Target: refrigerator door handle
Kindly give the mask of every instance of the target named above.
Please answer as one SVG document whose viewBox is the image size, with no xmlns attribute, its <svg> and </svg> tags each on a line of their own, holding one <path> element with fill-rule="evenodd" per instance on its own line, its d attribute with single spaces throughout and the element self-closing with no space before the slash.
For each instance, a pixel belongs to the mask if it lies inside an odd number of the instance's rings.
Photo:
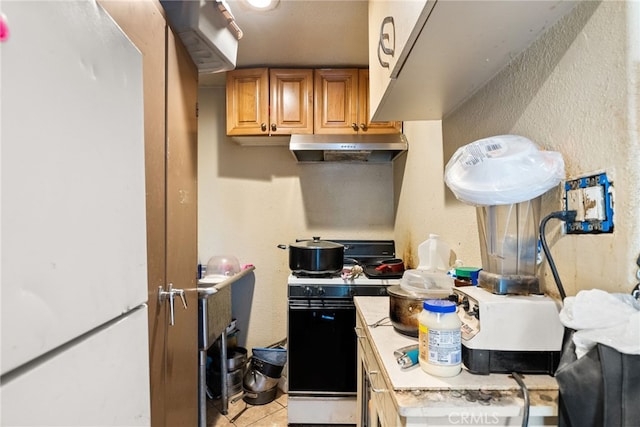
<svg viewBox="0 0 640 427">
<path fill-rule="evenodd" d="M 168 290 L 164 291 L 161 286 L 159 286 L 158 299 L 160 304 L 161 303 L 167 300 L 169 301 L 170 309 L 170 324 L 172 327 L 175 323 L 174 306 L 174 300 L 176 295 L 179 296 L 183 304 L 184 309 L 187 309 L 187 305 L 185 297 L 185 293 L 183 289 L 173 288 L 173 284 L 169 282 L 168 286 Z"/>
</svg>

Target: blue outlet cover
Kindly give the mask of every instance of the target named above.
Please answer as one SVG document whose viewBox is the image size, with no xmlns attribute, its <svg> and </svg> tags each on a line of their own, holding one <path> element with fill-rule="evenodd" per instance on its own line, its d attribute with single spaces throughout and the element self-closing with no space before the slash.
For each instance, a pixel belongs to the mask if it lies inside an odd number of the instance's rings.
<svg viewBox="0 0 640 427">
<path fill-rule="evenodd" d="M 570 222 L 565 222 L 566 234 L 584 234 L 607 233 L 612 233 L 614 228 L 613 217 L 613 207 L 611 197 L 611 184 L 605 172 L 600 174 L 583 177 L 572 180 L 566 181 L 565 186 L 565 209 L 567 209 L 569 196 L 569 191 L 591 187 L 601 186 L 604 199 L 604 219 L 592 219 Z"/>
</svg>

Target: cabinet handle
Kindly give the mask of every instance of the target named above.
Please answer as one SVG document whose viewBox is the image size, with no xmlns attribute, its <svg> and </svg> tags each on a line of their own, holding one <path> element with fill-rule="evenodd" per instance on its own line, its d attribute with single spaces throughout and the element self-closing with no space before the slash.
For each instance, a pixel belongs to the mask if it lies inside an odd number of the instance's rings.
<svg viewBox="0 0 640 427">
<path fill-rule="evenodd" d="M 365 123 L 361 123 L 360 125 L 360 129 L 364 131 L 368 130 L 367 129 L 367 125 Z"/>
<path fill-rule="evenodd" d="M 367 337 L 359 334 L 359 331 L 362 331 L 362 328 L 358 327 L 354 327 L 354 329 L 356 336 L 359 339 L 363 339 Z"/>
<path fill-rule="evenodd" d="M 379 44 L 378 45 L 377 53 L 380 64 L 383 68 L 389 68 L 389 62 L 383 60 L 381 56 L 381 51 L 386 55 L 394 56 L 395 44 L 395 26 L 394 21 L 392 16 L 388 16 L 383 19 L 380 30 Z M 387 24 L 390 24 L 393 32 L 393 46 L 385 46 L 385 40 L 389 43 L 390 37 L 389 33 L 385 33 L 384 29 Z"/>
<path fill-rule="evenodd" d="M 387 55 L 394 56 L 395 42 L 395 27 L 394 20 L 392 16 L 388 16 L 383 19 L 381 26 L 379 43 L 383 53 Z M 389 23 L 393 32 L 393 46 L 389 47 L 384 45 L 384 40 L 389 41 L 390 37 L 389 33 L 384 33 L 384 27 Z"/>
<path fill-rule="evenodd" d="M 274 123 L 272 123 L 271 126 L 271 131 L 276 131 L 277 129 L 277 125 Z"/>
<path fill-rule="evenodd" d="M 352 123 L 351 126 L 354 131 L 358 131 L 358 127 L 357 123 Z"/>
<path fill-rule="evenodd" d="M 380 65 L 384 68 L 389 68 L 390 66 L 389 62 L 385 61 L 382 60 L 380 52 L 381 50 L 381 46 L 379 43 L 377 51 L 378 58 Z"/>
<path fill-rule="evenodd" d="M 266 123 L 261 123 L 261 129 L 262 131 L 266 131 L 267 130 L 267 126 Z"/>
<path fill-rule="evenodd" d="M 386 389 L 381 388 L 383 389 L 378 388 L 378 389 L 374 387 L 372 378 L 375 374 L 376 375 L 380 373 L 377 371 L 368 371 L 368 375 L 370 378 L 371 390 L 376 393 L 381 393 L 386 391 Z"/>
</svg>

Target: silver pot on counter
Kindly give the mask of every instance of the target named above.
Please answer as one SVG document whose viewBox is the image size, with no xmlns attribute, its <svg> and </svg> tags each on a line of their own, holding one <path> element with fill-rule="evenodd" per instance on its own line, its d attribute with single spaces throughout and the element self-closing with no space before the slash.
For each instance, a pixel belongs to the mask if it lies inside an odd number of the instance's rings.
<svg viewBox="0 0 640 427">
<path fill-rule="evenodd" d="M 400 286 L 395 286 L 389 286 L 387 289 L 390 304 L 389 309 L 389 317 L 395 330 L 403 334 L 418 338 L 418 317 L 422 311 L 424 298 L 404 289 Z"/>
<path fill-rule="evenodd" d="M 289 250 L 289 266 L 293 273 L 299 273 L 311 275 L 321 275 L 338 273 L 342 271 L 344 260 L 344 245 L 330 241 L 322 240 L 318 237 L 313 237 L 313 240 L 302 240 L 288 246 L 284 245 L 278 245 L 279 248 Z"/>
<path fill-rule="evenodd" d="M 395 330 L 405 335 L 414 337 L 418 337 L 419 333 L 418 327 L 419 323 L 418 318 L 423 309 L 423 302 L 428 299 L 447 299 L 449 292 L 446 290 L 441 290 L 427 291 L 418 293 L 404 288 L 401 286 L 395 285 L 387 287 L 387 292 L 389 296 L 389 317 Z"/>
</svg>

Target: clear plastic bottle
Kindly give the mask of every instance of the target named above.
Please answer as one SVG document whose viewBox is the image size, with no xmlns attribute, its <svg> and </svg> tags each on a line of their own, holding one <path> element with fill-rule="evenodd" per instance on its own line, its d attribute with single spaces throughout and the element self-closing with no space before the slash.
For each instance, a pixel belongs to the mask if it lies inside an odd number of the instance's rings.
<svg viewBox="0 0 640 427">
<path fill-rule="evenodd" d="M 423 305 L 423 310 L 419 316 L 419 362 L 422 369 L 432 375 L 442 377 L 450 377 L 459 374 L 461 370 L 461 322 L 456 312 L 457 307 L 454 302 L 446 300 L 424 300 Z"/>
</svg>

